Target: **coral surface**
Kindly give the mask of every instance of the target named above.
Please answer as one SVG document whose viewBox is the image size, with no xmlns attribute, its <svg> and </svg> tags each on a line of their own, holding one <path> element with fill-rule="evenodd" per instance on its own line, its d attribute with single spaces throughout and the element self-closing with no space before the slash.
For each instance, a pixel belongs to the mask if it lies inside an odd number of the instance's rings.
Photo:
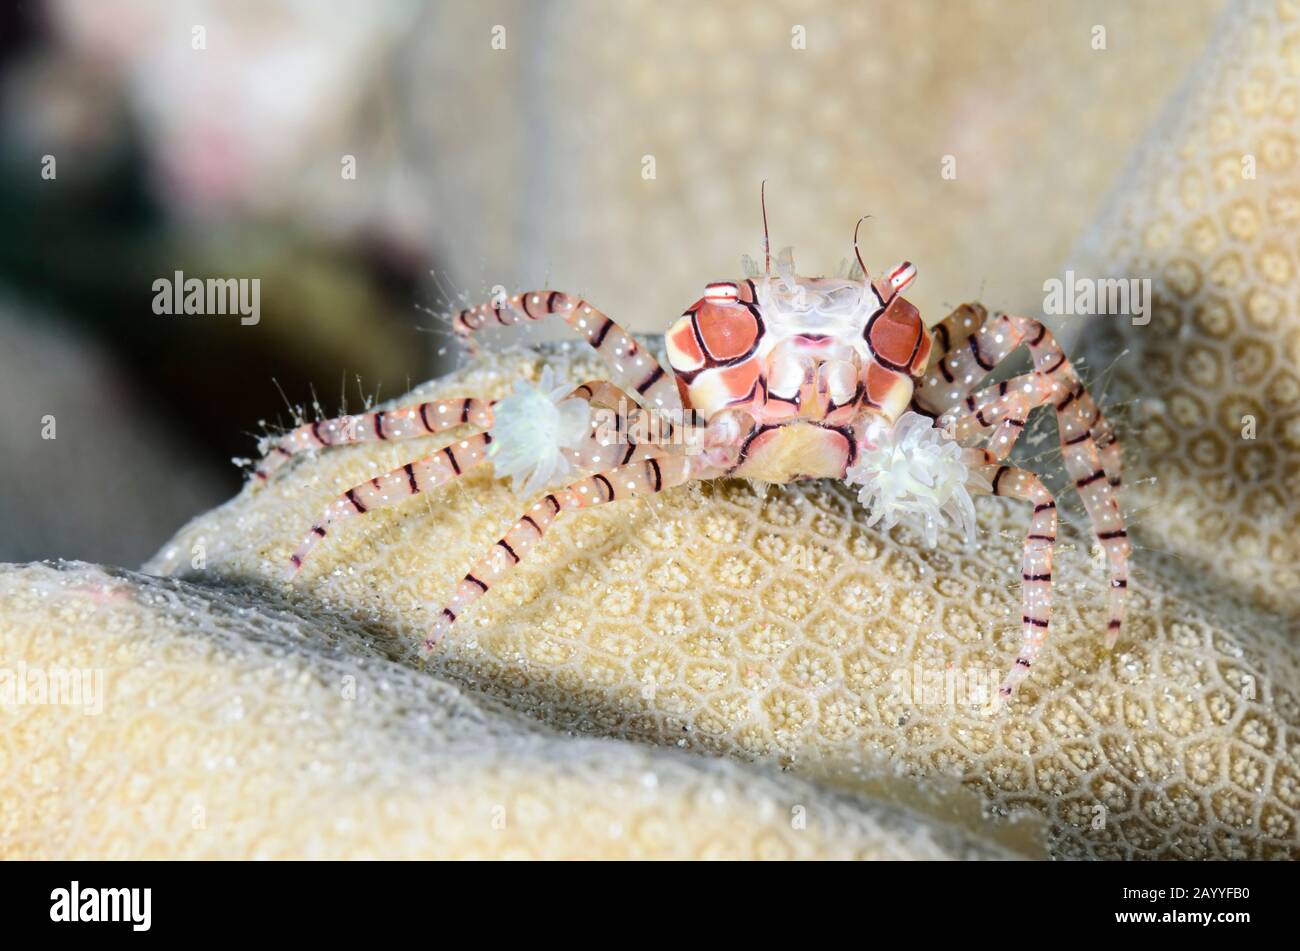
<svg viewBox="0 0 1300 951">
<path fill-rule="evenodd" d="M 159 858 L 478 857 L 993 858 L 1007 853 L 974 837 L 879 801 L 848 800 L 771 770 L 599 739 L 565 737 L 504 709 L 500 704 L 392 660 L 392 645 L 322 611 L 293 611 L 256 586 L 196 586 L 75 563 L 4 568 L 0 573 L 0 657 L 25 659 L 27 680 L 60 667 L 102 671 L 105 691 L 94 704 L 57 706 L 29 702 L 6 709 L 0 753 L 0 858 Z"/>
<path fill-rule="evenodd" d="M 1171 555 L 1137 553 L 1130 624 L 1114 652 L 1104 651 L 1104 574 L 1090 556 L 1090 538 L 1062 527 L 1052 638 L 1009 711 L 987 709 L 966 688 L 1006 670 L 1019 639 L 1019 557 L 1029 510 L 1009 500 L 979 500 L 979 544 L 968 550 L 951 530 L 932 551 L 906 524 L 885 533 L 865 527 L 866 515 L 849 487 L 822 481 L 781 487 L 724 482 L 670 491 L 652 501 L 611 504 L 562 518 L 528 559 L 477 603 L 430 660 L 432 671 L 557 728 L 781 765 L 828 787 L 869 792 L 989 833 L 982 815 L 1034 814 L 1047 835 L 1020 824 L 994 833 L 1025 854 L 1115 857 L 1203 857 L 1296 855 L 1300 775 L 1293 739 L 1300 720 L 1294 625 L 1192 575 Z M 146 568 L 195 580 L 265 584 L 305 609 L 349 619 L 412 665 L 432 616 L 473 560 L 511 525 L 525 505 L 484 466 L 440 492 L 342 524 L 312 556 L 292 588 L 279 581 L 287 556 L 316 515 L 339 492 L 455 439 L 447 437 L 339 448 L 285 467 L 271 482 L 194 521 Z M 521 377 L 537 380 L 545 361 L 534 354 L 498 354 L 393 403 L 450 395 L 501 396 Z M 601 369 L 580 349 L 551 354 L 571 378 L 594 378 Z M 954 700 L 926 695 L 924 685 L 960 672 Z"/>
</svg>

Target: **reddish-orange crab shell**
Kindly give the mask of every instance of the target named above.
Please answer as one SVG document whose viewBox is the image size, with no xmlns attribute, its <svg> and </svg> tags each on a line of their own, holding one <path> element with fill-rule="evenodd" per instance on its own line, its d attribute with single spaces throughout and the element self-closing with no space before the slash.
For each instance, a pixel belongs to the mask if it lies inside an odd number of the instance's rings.
<svg viewBox="0 0 1300 951">
<path fill-rule="evenodd" d="M 667 332 L 666 347 L 684 405 L 710 417 L 728 407 L 746 407 L 760 424 L 801 418 L 839 424 L 852 419 L 862 408 L 875 409 L 893 421 L 911 400 L 913 382 L 928 364 L 932 341 L 916 308 L 896 293 L 911 277 L 905 273 L 882 287 L 852 281 L 796 278 L 792 281 L 768 279 L 713 283 Z"/>
<path fill-rule="evenodd" d="M 919 377 L 927 365 L 932 347 L 932 340 L 916 307 L 902 297 L 895 297 L 888 306 L 870 318 L 863 334 L 874 356 L 884 366 L 911 377 Z"/>
<path fill-rule="evenodd" d="M 759 397 L 760 364 L 757 355 L 766 330 L 757 302 L 757 291 L 753 281 L 709 285 L 704 296 L 683 314 L 665 336 L 669 359 L 676 374 L 684 405 L 710 415 L 727 406 L 751 403 Z"/>
</svg>

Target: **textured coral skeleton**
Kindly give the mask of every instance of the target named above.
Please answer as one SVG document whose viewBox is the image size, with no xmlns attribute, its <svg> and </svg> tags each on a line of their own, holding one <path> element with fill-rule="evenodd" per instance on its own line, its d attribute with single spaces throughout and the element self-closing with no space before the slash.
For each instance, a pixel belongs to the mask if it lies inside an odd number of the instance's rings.
<svg viewBox="0 0 1300 951">
<path fill-rule="evenodd" d="M 833 278 L 798 276 L 788 249 L 761 271 L 748 260 L 746 279 L 711 283 L 665 335 L 670 372 L 614 320 L 582 299 L 554 290 L 531 291 L 460 311 L 453 320 L 456 334 L 473 347 L 473 334 L 488 323 L 511 325 L 557 315 L 586 340 L 610 369 L 612 379 L 564 386 L 547 369 L 539 386 L 523 382 L 505 399 L 452 398 L 303 424 L 271 444 L 254 477 L 263 482 L 297 453 L 341 444 L 420 437 L 469 424 L 483 431 L 346 490 L 331 503 L 291 556 L 286 577 L 293 578 L 338 521 L 369 513 L 445 485 L 487 460 L 533 503 L 461 579 L 433 622 L 424 646 L 431 651 L 473 603 L 525 557 L 563 513 L 619 500 L 645 497 L 694 482 L 733 476 L 777 484 L 831 477 L 860 487 L 859 500 L 871 510 L 868 524 L 916 517 L 931 547 L 945 518 L 974 536 L 973 493 L 1012 497 L 1033 505 L 1022 556 L 1022 646 L 998 692 L 1010 698 L 1046 643 L 1051 614 L 1052 558 L 1058 523 L 1055 499 L 1035 474 L 1006 462 L 1033 409 L 1051 405 L 1057 417 L 1062 456 L 1106 557 L 1109 575 L 1108 648 L 1123 627 L 1130 547 L 1119 506 L 1120 450 L 1114 433 L 1048 329 L 1036 320 L 963 305 L 930 330 L 903 293 L 917 275 L 907 261 L 869 280 L 854 235 L 856 266 Z M 1032 371 L 988 386 L 981 384 L 1023 344 L 1032 356 Z M 572 471 L 586 474 L 562 486 L 556 480 Z"/>
</svg>

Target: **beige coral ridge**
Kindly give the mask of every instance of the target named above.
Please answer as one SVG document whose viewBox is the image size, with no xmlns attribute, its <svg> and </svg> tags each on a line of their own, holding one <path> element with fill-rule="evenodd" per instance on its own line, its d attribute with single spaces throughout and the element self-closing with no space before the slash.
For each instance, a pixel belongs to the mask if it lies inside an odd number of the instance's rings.
<svg viewBox="0 0 1300 951">
<path fill-rule="evenodd" d="M 1295 853 L 1299 777 L 1291 736 L 1299 723 L 1296 659 L 1280 619 L 1187 579 L 1175 560 L 1146 552 L 1138 558 L 1131 625 L 1113 653 L 1102 648 L 1104 575 L 1089 556 L 1087 536 L 1064 532 L 1052 640 L 1023 693 L 1005 713 L 899 690 L 899 678 L 915 671 L 1001 671 L 1016 649 L 1019 547 L 1028 514 L 1023 506 L 995 498 L 980 502 L 981 544 L 969 551 L 952 535 L 930 551 L 905 526 L 885 535 L 863 528 L 864 514 L 847 489 L 825 481 L 769 489 L 725 482 L 582 512 L 561 520 L 530 558 L 479 602 L 431 661 L 431 669 L 559 729 L 783 765 L 822 784 L 890 796 L 901 804 L 988 829 L 979 816 L 1030 812 L 1047 828 L 1046 851 L 1061 856 L 1274 856 Z M 351 618 L 413 665 L 432 613 L 471 563 L 521 512 L 521 501 L 484 466 L 440 493 L 359 519 L 331 534 L 288 593 L 299 605 Z M 338 448 L 290 466 L 268 484 L 193 522 L 147 568 L 202 579 L 254 579 L 278 587 L 283 565 L 304 527 L 340 491 L 451 441 L 449 437 Z M 537 378 L 543 359 L 518 352 L 494 357 L 393 403 L 461 394 L 497 397 L 518 377 Z M 595 376 L 599 368 L 579 351 L 551 353 L 575 379 Z M 1041 847 L 1021 825 L 997 833 L 1011 847 L 1033 855 Z M 958 786 L 974 791 L 981 809 L 964 806 Z M 190 568 L 196 550 L 207 559 L 203 571 Z"/>
<path fill-rule="evenodd" d="M 28 672 L 97 671 L 104 675 L 105 697 L 83 706 L 28 703 L 6 710 L 0 757 L 0 858 L 125 858 L 448 857 L 989 858 L 1006 854 L 976 837 L 878 801 L 847 801 L 792 776 L 604 739 L 563 737 L 479 696 L 390 660 L 391 644 L 321 612 L 294 612 L 254 585 L 197 586 L 79 564 L 12 566 L 0 573 L 0 653 L 23 659 Z"/>
</svg>

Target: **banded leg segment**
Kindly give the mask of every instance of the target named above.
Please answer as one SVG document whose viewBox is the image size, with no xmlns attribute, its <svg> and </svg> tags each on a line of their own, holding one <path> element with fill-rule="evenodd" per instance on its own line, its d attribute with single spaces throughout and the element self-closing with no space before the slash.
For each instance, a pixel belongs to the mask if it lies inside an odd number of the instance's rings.
<svg viewBox="0 0 1300 951">
<path fill-rule="evenodd" d="M 253 473 L 255 480 L 265 481 L 295 455 L 305 451 L 366 442 L 411 439 L 441 432 L 463 425 L 490 428 L 493 422 L 493 401 L 472 397 L 457 397 L 424 402 L 413 406 L 338 417 L 300 425 L 274 441 Z M 595 380 L 576 387 L 572 395 L 601 406 L 618 407 L 620 400 L 632 407 L 636 402 L 620 388 L 605 381 Z"/>
<path fill-rule="evenodd" d="M 622 438 L 614 438 L 596 428 L 581 447 L 573 449 L 565 449 L 564 453 L 574 467 L 582 471 L 600 471 L 666 455 L 678 455 L 685 449 L 684 445 L 668 444 L 655 440 L 643 442 L 638 440 L 635 430 L 635 420 L 625 420 L 615 419 L 616 425 L 622 424 L 623 432 Z"/>
<path fill-rule="evenodd" d="M 948 411 L 936 420 L 936 426 L 947 429 L 959 443 L 965 444 L 983 437 L 992 430 L 987 444 L 993 457 L 999 462 L 1008 457 L 1024 428 L 1031 411 L 1051 400 L 1051 387 L 1036 373 L 1028 373 L 992 386 L 966 397 L 960 408 Z"/>
<path fill-rule="evenodd" d="M 1029 349 L 1035 369 L 1050 385 L 1050 397 L 1057 403 L 1059 416 L 1072 403 L 1076 403 L 1069 422 L 1085 426 L 1102 454 L 1111 485 L 1118 486 L 1120 478 L 1120 456 L 1113 429 L 1097 407 L 1054 337 L 1045 325 L 1031 318 L 1000 314 L 990 321 L 983 319 L 984 309 L 976 305 L 964 305 L 939 326 L 955 320 L 963 328 L 968 317 L 977 322 L 976 328 L 960 346 L 949 346 L 944 354 L 934 359 L 917 389 L 915 403 L 934 417 L 950 414 L 964 407 L 973 413 L 976 408 L 969 397 L 987 375 L 1023 342 Z M 942 340 L 937 340 L 935 353 L 939 355 Z"/>
<path fill-rule="evenodd" d="M 439 487 L 487 459 L 487 447 L 492 443 L 491 433 L 480 433 L 347 490 L 328 506 L 321 519 L 309 531 L 291 557 L 287 573 L 289 578 L 296 574 L 312 550 L 326 537 L 333 522 L 399 503 L 419 493 Z M 423 435 L 424 429 L 409 431 L 411 417 L 419 420 L 422 428 L 427 419 L 432 432 L 465 424 L 491 425 L 493 403 L 472 399 L 433 401 L 413 408 L 338 420 L 320 424 L 320 432 L 328 438 L 339 431 L 345 420 L 367 420 L 376 434 L 382 429 L 387 439 Z M 598 404 L 635 407 L 631 418 L 617 417 L 616 429 L 624 434 L 622 443 L 608 447 L 601 446 L 595 429 L 582 449 L 564 451 L 580 470 L 591 471 L 647 457 L 656 447 L 638 445 L 631 438 L 637 418 L 645 412 L 621 389 L 605 381 L 594 381 L 577 386 L 572 395 Z M 349 441 L 345 438 L 326 442 L 331 445 Z M 357 425 L 340 430 L 345 436 Z M 352 442 L 368 441 L 351 437 Z"/>
<path fill-rule="evenodd" d="M 1036 372 L 1053 384 L 1052 397 L 1057 418 L 1061 451 L 1066 469 L 1073 480 L 1107 560 L 1109 577 L 1106 646 L 1113 646 L 1121 633 L 1127 600 L 1128 566 L 1131 549 L 1115 490 L 1120 484 L 1119 447 L 1110 424 L 1106 421 L 1053 336 L 1043 324 L 1030 318 L 1003 317 L 1025 340 L 1030 350 Z"/>
<path fill-rule="evenodd" d="M 487 448 L 493 441 L 489 433 L 480 433 L 446 447 L 430 455 L 348 489 L 327 506 L 320 520 L 312 527 L 290 558 L 285 578 L 295 577 L 314 547 L 328 536 L 330 527 L 339 520 L 362 515 L 400 503 L 418 494 L 446 484 L 487 459 Z"/>
<path fill-rule="evenodd" d="M 1079 493 L 1107 560 L 1109 573 L 1107 645 L 1113 645 L 1121 632 L 1127 596 L 1128 562 L 1131 551 L 1115 491 L 1121 480 L 1119 447 L 1112 430 L 1047 326 L 1031 318 L 1000 314 L 983 324 L 967 341 L 934 364 L 936 372 L 928 371 L 918 393 L 920 405 L 941 409 L 941 415 L 961 406 L 978 408 L 978 401 L 969 395 L 989 373 L 1023 342 L 1029 350 L 1040 390 L 1056 411 L 1063 462 Z"/>
<path fill-rule="evenodd" d="M 605 437 L 612 441 L 661 445 L 672 443 L 679 429 L 666 414 L 647 410 L 623 389 L 607 381 L 591 381 L 576 388 L 571 395 L 587 400 L 598 412 L 593 416 L 593 430 L 600 430 Z M 683 413 L 687 424 L 693 427 L 701 425 L 701 421 L 693 412 Z M 585 465 L 584 469 L 590 470 L 593 466 Z"/>
<path fill-rule="evenodd" d="M 491 402 L 471 397 L 461 397 L 424 402 L 414 406 L 338 417 L 301 425 L 275 440 L 252 475 L 259 481 L 265 481 L 294 455 L 308 450 L 373 441 L 400 440 L 420 437 L 464 425 L 487 427 L 492 423 Z"/>
<path fill-rule="evenodd" d="M 1052 572 L 1053 550 L 1056 539 L 1058 523 L 1055 499 L 1034 474 L 1025 470 L 1004 465 L 981 467 L 980 474 L 988 478 L 991 485 L 991 494 L 1016 498 L 1032 503 L 1034 507 L 1024 544 L 1022 563 L 1022 643 L 1017 659 L 998 690 L 1003 697 L 1010 697 L 1018 684 L 1024 680 L 1047 639 L 1051 616 Z"/>
<path fill-rule="evenodd" d="M 613 371 L 614 381 L 632 393 L 643 405 L 660 409 L 681 409 L 680 397 L 673 376 L 664 370 L 657 360 L 611 318 L 582 299 L 556 291 L 536 290 L 513 296 L 499 303 L 479 305 L 459 312 L 453 320 L 453 330 L 463 340 L 470 341 L 474 332 L 492 322 L 507 326 L 529 321 L 539 321 L 552 314 L 558 315 L 589 344 Z"/>
<path fill-rule="evenodd" d="M 987 320 L 987 310 L 979 304 L 968 303 L 960 306 L 932 328 L 933 345 L 928 365 L 922 378 L 917 384 L 911 408 L 915 411 L 934 417 L 957 406 L 969 390 L 964 392 L 956 385 L 956 378 L 944 361 L 949 355 L 964 349 L 973 335 L 978 332 Z"/>
<path fill-rule="evenodd" d="M 579 385 L 570 393 L 571 397 L 582 398 L 592 405 L 616 410 L 622 404 L 630 409 L 640 405 L 626 391 L 610 382 L 602 380 L 594 380 Z"/>
<path fill-rule="evenodd" d="M 478 560 L 458 584 L 446 606 L 439 612 L 425 641 L 425 650 L 432 650 L 469 606 L 526 556 L 563 512 L 625 499 L 651 495 L 685 483 L 699 475 L 691 458 L 665 455 L 652 457 L 589 476 L 545 496 L 533 505 L 485 555 Z"/>
</svg>

